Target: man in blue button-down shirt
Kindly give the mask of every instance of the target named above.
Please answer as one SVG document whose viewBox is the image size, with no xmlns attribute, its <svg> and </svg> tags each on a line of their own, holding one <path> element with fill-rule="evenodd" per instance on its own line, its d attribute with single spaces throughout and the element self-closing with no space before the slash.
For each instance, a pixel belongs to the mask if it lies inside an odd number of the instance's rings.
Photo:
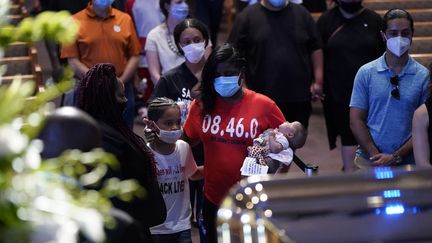
<svg viewBox="0 0 432 243">
<path fill-rule="evenodd" d="M 416 108 L 423 104 L 426 99 L 429 74 L 428 70 L 409 56 L 408 51 L 411 44 L 414 30 L 412 16 L 403 9 L 391 9 L 384 15 L 382 35 L 386 43 L 387 49 L 383 56 L 361 67 L 356 75 L 350 105 L 350 127 L 360 146 L 357 152 L 355 163 L 359 168 L 374 166 L 386 166 L 398 164 L 414 164 L 414 159 L 412 151 L 411 126 L 413 114 Z"/>
</svg>

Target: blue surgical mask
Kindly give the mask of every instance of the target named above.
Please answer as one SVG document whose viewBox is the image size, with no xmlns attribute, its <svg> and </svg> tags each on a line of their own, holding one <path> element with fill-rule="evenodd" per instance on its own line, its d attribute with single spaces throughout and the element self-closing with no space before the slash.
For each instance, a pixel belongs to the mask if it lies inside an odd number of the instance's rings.
<svg viewBox="0 0 432 243">
<path fill-rule="evenodd" d="M 214 87 L 216 91 L 220 96 L 225 97 L 231 97 L 240 89 L 239 80 L 239 76 L 220 76 L 214 80 Z"/>
<path fill-rule="evenodd" d="M 171 4 L 170 11 L 171 16 L 177 21 L 181 21 L 185 19 L 187 16 L 189 12 L 189 7 L 187 3 L 186 2 L 182 2 L 180 3 L 175 3 Z"/>
<path fill-rule="evenodd" d="M 102 9 L 105 9 L 109 7 L 114 1 L 115 0 L 94 0 L 94 6 L 95 4 L 98 8 Z"/>
<path fill-rule="evenodd" d="M 281 8 L 285 6 L 286 4 L 286 0 L 268 0 L 271 5 L 276 8 Z"/>
</svg>

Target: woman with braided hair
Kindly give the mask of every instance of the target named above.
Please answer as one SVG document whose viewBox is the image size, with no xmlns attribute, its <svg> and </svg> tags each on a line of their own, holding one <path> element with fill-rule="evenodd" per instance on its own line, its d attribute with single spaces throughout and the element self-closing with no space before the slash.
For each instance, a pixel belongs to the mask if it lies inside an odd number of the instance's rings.
<svg viewBox="0 0 432 243">
<path fill-rule="evenodd" d="M 149 227 L 161 224 L 166 219 L 166 212 L 165 205 L 157 184 L 154 158 L 152 154 L 142 138 L 135 134 L 132 131 L 123 120 L 122 115 L 126 105 L 127 100 L 125 96 L 123 83 L 117 79 L 114 66 L 111 64 L 96 64 L 84 76 L 78 88 L 78 108 L 85 111 L 98 121 L 102 132 L 102 148 L 116 156 L 120 164 L 119 170 L 109 172 L 111 176 L 121 179 L 135 179 L 146 189 L 146 197 L 143 199 L 135 199 L 129 203 L 114 199 L 112 200 L 115 207 L 123 210 L 130 214 L 133 218 L 141 224 L 143 228 L 143 232 L 146 236 L 147 242 L 151 242 Z"/>
</svg>

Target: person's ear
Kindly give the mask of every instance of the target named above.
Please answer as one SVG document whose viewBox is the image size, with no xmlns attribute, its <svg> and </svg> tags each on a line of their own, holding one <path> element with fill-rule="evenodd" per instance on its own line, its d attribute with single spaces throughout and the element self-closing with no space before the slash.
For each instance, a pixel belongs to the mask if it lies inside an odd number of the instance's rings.
<svg viewBox="0 0 432 243">
<path fill-rule="evenodd" d="M 387 40 L 385 33 L 382 31 L 380 31 L 381 36 L 384 42 L 388 41 Z"/>
<path fill-rule="evenodd" d="M 289 138 L 294 138 L 295 137 L 295 133 L 291 132 L 289 132 L 288 135 Z"/>
</svg>

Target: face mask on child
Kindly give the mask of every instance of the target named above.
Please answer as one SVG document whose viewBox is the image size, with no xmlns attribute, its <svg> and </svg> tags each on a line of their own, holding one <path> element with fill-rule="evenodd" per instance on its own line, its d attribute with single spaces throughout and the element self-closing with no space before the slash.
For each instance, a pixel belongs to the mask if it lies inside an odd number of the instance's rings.
<svg viewBox="0 0 432 243">
<path fill-rule="evenodd" d="M 238 85 L 239 80 L 239 76 L 220 76 L 214 80 L 214 86 L 215 90 L 220 96 L 225 97 L 230 97 L 234 95 L 240 88 L 239 83 Z"/>
<path fill-rule="evenodd" d="M 171 131 L 159 129 L 160 130 L 158 136 L 160 140 L 164 142 L 169 144 L 173 144 L 181 137 L 182 133 L 182 129 Z"/>
<path fill-rule="evenodd" d="M 117 102 L 117 109 L 123 114 L 127 106 L 127 102 Z"/>
<path fill-rule="evenodd" d="M 187 3 L 183 2 L 179 3 L 175 3 L 171 4 L 170 11 L 171 16 L 177 21 L 181 21 L 185 19 L 187 16 L 189 12 L 189 7 Z"/>
</svg>

